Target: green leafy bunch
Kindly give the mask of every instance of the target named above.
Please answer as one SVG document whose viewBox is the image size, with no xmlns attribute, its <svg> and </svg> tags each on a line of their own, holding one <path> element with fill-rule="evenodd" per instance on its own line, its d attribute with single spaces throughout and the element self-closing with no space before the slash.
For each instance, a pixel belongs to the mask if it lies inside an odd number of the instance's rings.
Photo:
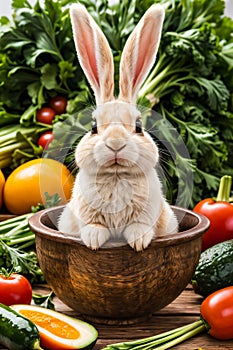
<svg viewBox="0 0 233 350">
<path fill-rule="evenodd" d="M 232 174 L 233 166 L 231 155 L 232 150 L 233 130 L 232 86 L 233 80 L 233 39 L 232 35 L 233 21 L 223 16 L 225 1 L 213 1 L 197 0 L 193 1 L 184 0 L 180 1 L 165 1 L 167 8 L 163 34 L 160 47 L 159 57 L 154 69 L 141 90 L 141 96 L 145 96 L 151 92 L 159 102 L 152 107 L 173 124 L 178 131 L 187 146 L 190 155 L 194 176 L 194 185 L 192 199 L 193 204 L 206 196 L 212 196 L 217 188 L 221 175 Z M 172 179 L 178 178 L 179 175 L 175 169 L 169 173 Z M 184 160 L 184 167 L 191 163 Z M 183 187 L 185 191 L 185 176 Z"/>
<path fill-rule="evenodd" d="M 38 0 L 33 7 L 27 0 L 12 0 L 12 19 L 5 17 L 0 17 L 0 142 L 0 168 L 5 170 L 6 175 L 19 165 L 31 159 L 41 157 L 43 152 L 42 147 L 37 145 L 37 141 L 40 135 L 47 130 L 52 128 L 48 125 L 39 123 L 36 119 L 36 113 L 39 108 L 46 106 L 51 98 L 58 95 L 65 95 L 69 101 L 79 95 L 78 108 L 81 109 L 88 104 L 91 97 L 91 93 L 85 82 L 85 78 L 77 60 L 72 33 L 69 14 L 69 8 L 61 1 L 44 0 L 43 7 Z M 68 110 L 74 111 L 72 105 L 78 105 L 71 102 Z M 57 116 L 55 122 L 60 121 Z"/>
<path fill-rule="evenodd" d="M 67 96 L 75 91 L 79 91 L 79 85 L 83 79 L 83 74 L 79 66 L 75 51 L 71 28 L 68 8 L 63 8 L 62 1 L 58 1 L 45 0 L 43 6 L 37 1 L 33 8 L 27 0 L 12 0 L 13 18 L 13 23 L 6 17 L 1 17 L 0 46 L 0 124 L 5 123 L 14 122 L 15 118 L 21 118 L 21 123 L 31 121 L 35 114 L 35 110 L 48 101 L 48 99 L 58 94 L 63 94 Z M 27 120 L 21 116 L 33 105 L 36 107 L 27 116 Z"/>
<path fill-rule="evenodd" d="M 38 262 L 37 255 L 35 249 L 35 235 L 31 230 L 28 221 L 35 212 L 58 205 L 61 199 L 57 193 L 56 193 L 51 196 L 45 191 L 45 198 L 46 200 L 44 204 L 38 203 L 37 207 L 32 207 L 32 212 L 22 215 L 10 218 L 0 222 L 0 274 L 10 274 L 11 272 L 15 272 L 23 274 L 29 279 L 31 283 L 35 283 L 44 282 L 44 278 Z"/>
</svg>

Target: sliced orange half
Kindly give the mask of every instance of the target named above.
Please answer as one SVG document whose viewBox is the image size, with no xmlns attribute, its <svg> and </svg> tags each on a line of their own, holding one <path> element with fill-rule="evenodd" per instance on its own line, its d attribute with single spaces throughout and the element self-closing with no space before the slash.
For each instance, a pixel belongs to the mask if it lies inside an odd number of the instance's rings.
<svg viewBox="0 0 233 350">
<path fill-rule="evenodd" d="M 91 349 L 97 340 L 98 334 L 97 330 L 90 324 L 75 318 L 68 316 L 56 311 L 32 305 L 19 305 L 11 305 L 14 310 L 32 321 L 38 328 L 40 335 L 40 345 L 45 348 L 50 350 L 77 349 Z"/>
</svg>

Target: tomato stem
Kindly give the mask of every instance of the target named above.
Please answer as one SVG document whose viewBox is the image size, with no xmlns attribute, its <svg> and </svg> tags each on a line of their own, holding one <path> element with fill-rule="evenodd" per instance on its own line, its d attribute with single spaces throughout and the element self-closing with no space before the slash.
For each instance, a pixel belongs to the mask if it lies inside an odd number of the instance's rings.
<svg viewBox="0 0 233 350">
<path fill-rule="evenodd" d="M 10 277 L 12 273 L 14 273 L 13 267 L 10 271 L 8 271 L 4 268 L 1 268 L 1 272 L 0 275 L 4 276 L 5 278 L 9 278 Z"/>
<path fill-rule="evenodd" d="M 218 201 L 222 201 L 229 202 L 230 196 L 231 187 L 232 181 L 232 177 L 228 175 L 224 175 L 220 180 L 220 183 L 218 192 L 216 200 L 218 203 Z"/>
</svg>

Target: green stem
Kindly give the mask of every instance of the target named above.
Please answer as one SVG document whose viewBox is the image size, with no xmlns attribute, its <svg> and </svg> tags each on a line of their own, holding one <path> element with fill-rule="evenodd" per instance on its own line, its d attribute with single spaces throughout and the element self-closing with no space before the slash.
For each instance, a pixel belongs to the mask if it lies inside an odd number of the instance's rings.
<svg viewBox="0 0 233 350">
<path fill-rule="evenodd" d="M 35 235 L 34 238 L 31 238 L 30 241 L 26 241 L 26 242 L 18 246 L 17 245 L 17 249 L 21 250 L 19 251 L 24 251 L 28 248 L 32 246 L 35 246 Z"/>
<path fill-rule="evenodd" d="M 26 142 L 15 142 L 14 140 L 14 142 L 6 146 L 0 148 L 0 156 L 5 155 L 5 154 L 13 152 L 15 149 L 19 148 L 23 148 L 28 147 L 28 143 Z"/>
<path fill-rule="evenodd" d="M 33 214 L 34 213 L 26 213 L 28 214 L 19 215 L 21 216 L 16 216 L 12 218 L 0 222 L 0 228 L 3 227 L 3 228 L 7 227 L 8 224 L 10 224 L 14 223 L 18 225 L 21 222 L 26 219 L 28 220 Z"/>
<path fill-rule="evenodd" d="M 26 228 L 28 228 L 28 220 L 27 220 L 25 221 L 24 221 L 19 224 L 13 228 L 5 234 L 4 235 L 3 237 L 11 237 L 15 235 L 17 233 L 22 230 L 22 231 Z M 3 228 L 4 230 L 4 227 Z"/>
<path fill-rule="evenodd" d="M 159 58 L 158 62 L 157 63 L 152 71 L 149 75 L 146 80 L 146 84 L 150 83 L 158 73 L 161 70 L 162 71 L 165 59 L 166 59 L 166 54 L 162 54 Z M 165 64 L 165 67 L 167 67 L 167 64 Z"/>
<path fill-rule="evenodd" d="M 3 234 L 3 237 L 5 233 L 9 232 L 10 229 L 15 227 L 15 223 L 9 223 L 6 225 L 1 227 L 0 225 L 0 233 L 1 237 Z"/>
<path fill-rule="evenodd" d="M 17 135 L 20 134 L 24 136 L 24 138 L 27 138 L 33 135 L 38 134 L 46 129 L 50 129 L 51 128 L 47 126 L 49 125 L 42 125 L 38 123 L 37 122 L 37 126 L 33 126 L 29 127 L 19 126 L 15 129 L 15 127 L 8 128 L 6 134 L 5 131 L 1 134 L 1 130 L 0 133 L 0 146 L 3 147 L 10 145 L 14 142 L 18 142 Z M 39 129 L 39 125 L 41 126 Z"/>
<path fill-rule="evenodd" d="M 18 128 L 19 128 L 18 125 L 14 124 L 12 124 L 5 126 L 1 127 L 0 132 L 0 137 L 2 142 L 2 137 L 5 136 L 9 135 L 7 136 L 9 136 L 10 133 L 17 132 Z"/>
<path fill-rule="evenodd" d="M 218 201 L 222 201 L 229 202 L 230 196 L 231 187 L 232 181 L 232 177 L 227 175 L 225 175 L 221 178 L 219 188 L 216 200 L 218 203 Z"/>
<path fill-rule="evenodd" d="M 29 227 L 30 226 L 26 226 L 22 228 L 21 229 L 16 231 L 12 234 L 7 234 L 10 232 L 7 232 L 4 234 L 0 236 L 0 238 L 7 242 L 11 241 L 15 239 L 22 238 L 27 236 L 32 235 L 32 233 Z"/>
<path fill-rule="evenodd" d="M 170 67 L 168 66 L 162 71 L 161 71 L 152 81 L 150 77 L 150 82 L 147 82 L 147 80 L 140 90 L 138 96 L 139 98 L 143 97 L 150 92 L 153 91 L 156 86 L 157 85 L 158 85 L 161 80 L 164 79 L 164 78 L 169 70 Z"/>
<path fill-rule="evenodd" d="M 22 251 L 23 250 L 24 250 L 29 247 L 35 244 L 35 236 L 32 240 L 31 238 L 30 241 L 28 241 L 18 247 L 18 249 Z"/>
<path fill-rule="evenodd" d="M 0 155 L 0 161 L 4 160 L 10 157 L 12 153 L 12 151 L 10 150 L 6 152 L 3 153 L 5 154 Z"/>
<path fill-rule="evenodd" d="M 203 320 L 199 320 L 188 325 L 180 327 L 176 329 L 154 336 L 134 341 L 119 343 L 112 344 L 101 350 L 108 350 L 112 349 L 121 350 L 126 350 L 130 349 L 135 350 L 147 350 L 151 349 L 164 350 L 169 348 L 202 332 L 206 330 L 206 326 Z"/>
<path fill-rule="evenodd" d="M 11 165 L 11 158 L 6 158 L 8 159 L 0 160 L 0 169 L 2 169 L 6 168 Z"/>
<path fill-rule="evenodd" d="M 204 324 L 201 325 L 190 331 L 185 334 L 183 334 L 180 336 L 179 336 L 173 340 L 161 346 L 155 348 L 158 350 L 164 350 L 172 347 L 194 336 L 204 331 L 206 328 Z"/>
<path fill-rule="evenodd" d="M 12 241 L 8 242 L 8 246 L 12 246 L 27 242 L 31 241 L 30 242 L 30 245 L 32 240 L 34 243 L 35 238 L 34 234 L 30 234 L 26 236 L 21 238 L 10 240 Z M 22 250 L 22 247 L 21 248 Z"/>
<path fill-rule="evenodd" d="M 168 59 L 166 59 L 166 55 L 161 55 L 159 60 L 154 69 L 146 80 L 142 87 L 139 91 L 138 98 L 142 98 L 150 93 L 151 93 L 159 99 L 167 94 L 166 89 L 170 89 L 172 87 L 180 86 L 183 82 L 189 79 L 197 80 L 191 73 L 190 75 L 191 67 L 186 66 L 184 67 L 181 61 L 177 63 L 180 68 L 172 68 L 176 66 L 176 63 L 172 62 Z M 163 61 L 167 62 L 166 63 L 165 67 Z M 184 73 L 188 74 L 184 76 Z"/>
</svg>

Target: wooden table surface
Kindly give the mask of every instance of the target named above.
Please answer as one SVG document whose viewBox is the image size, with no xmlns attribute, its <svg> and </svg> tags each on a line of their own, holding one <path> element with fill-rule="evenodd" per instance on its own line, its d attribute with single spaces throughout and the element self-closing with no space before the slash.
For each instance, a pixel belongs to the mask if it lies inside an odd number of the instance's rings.
<svg viewBox="0 0 233 350">
<path fill-rule="evenodd" d="M 132 340 L 154 335 L 166 331 L 185 325 L 195 321 L 199 320 L 199 308 L 202 301 L 202 297 L 194 293 L 192 288 L 189 284 L 187 287 L 179 297 L 169 305 L 152 316 L 152 318 L 145 322 L 136 325 L 118 326 L 110 326 L 94 324 L 99 333 L 99 337 L 93 350 L 100 350 L 108 344 L 123 341 Z M 206 333 L 202 333 L 172 348 L 175 350 L 212 350 L 233 349 L 233 341 L 223 341 L 215 340 Z M 54 298 L 55 307 L 57 311 L 82 319 L 82 317 L 65 305 L 59 300 L 59 299 Z M 43 286 L 39 286 L 33 290 L 40 294 L 47 294 L 50 290 Z"/>
</svg>

